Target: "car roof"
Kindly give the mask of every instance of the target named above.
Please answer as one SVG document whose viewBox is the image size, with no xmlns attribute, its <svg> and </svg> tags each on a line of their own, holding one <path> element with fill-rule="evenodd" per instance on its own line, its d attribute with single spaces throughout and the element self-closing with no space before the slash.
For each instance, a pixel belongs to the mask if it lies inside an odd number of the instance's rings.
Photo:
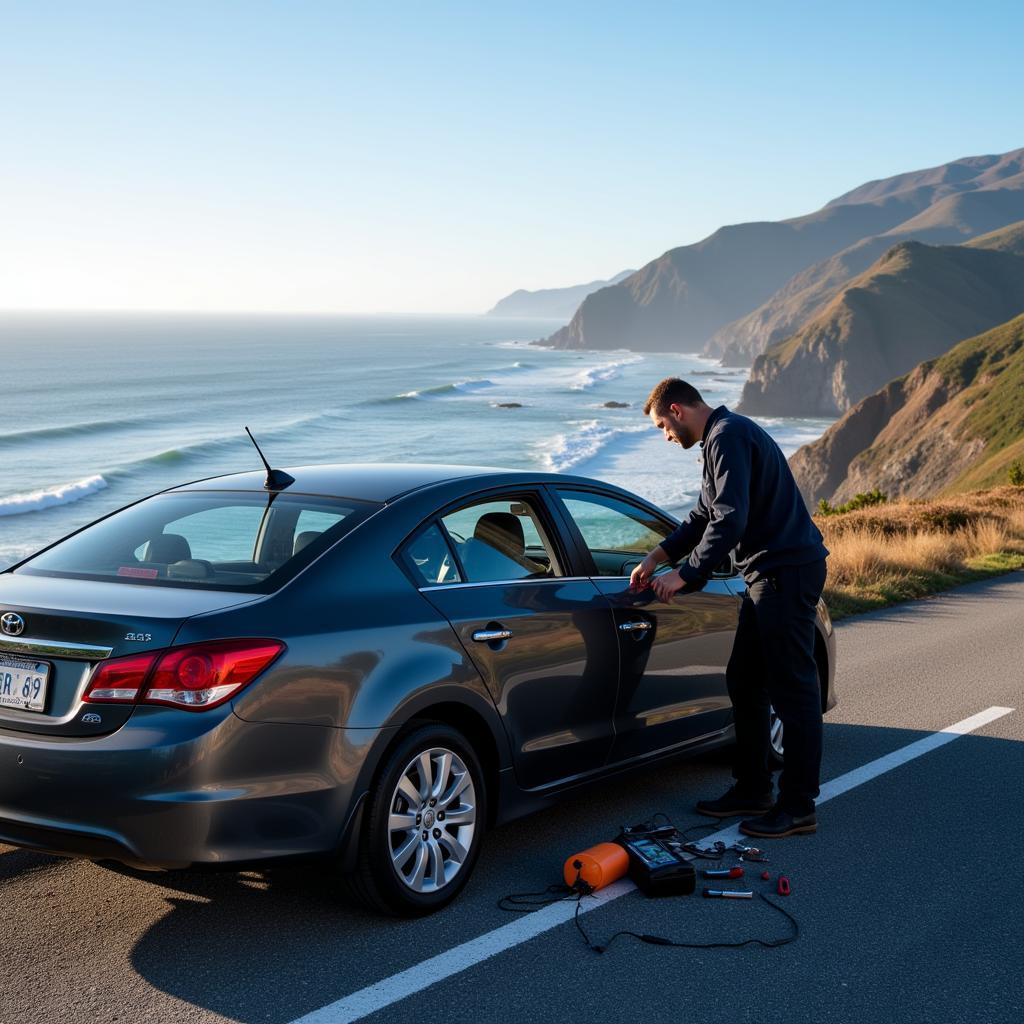
<svg viewBox="0 0 1024 1024">
<path fill-rule="evenodd" d="M 388 502 L 410 492 L 447 481 L 476 479 L 485 484 L 491 479 L 495 483 L 514 482 L 518 477 L 536 481 L 581 479 L 557 474 L 493 467 L 407 463 L 354 463 L 284 467 L 284 471 L 296 480 L 287 490 L 291 492 L 350 498 L 374 502 Z M 230 490 L 263 491 L 266 474 L 261 470 L 214 477 L 178 486 L 171 490 Z"/>
</svg>

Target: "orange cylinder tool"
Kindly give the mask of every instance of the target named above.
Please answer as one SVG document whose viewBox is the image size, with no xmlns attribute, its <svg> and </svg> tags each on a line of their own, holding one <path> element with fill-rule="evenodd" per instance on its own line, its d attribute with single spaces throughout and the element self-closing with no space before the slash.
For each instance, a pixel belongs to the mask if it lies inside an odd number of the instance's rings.
<svg viewBox="0 0 1024 1024">
<path fill-rule="evenodd" d="M 563 876 L 566 884 L 572 887 L 578 876 L 595 890 L 601 889 L 625 875 L 629 867 L 629 857 L 625 849 L 617 843 L 603 842 L 566 859 L 563 871 Z"/>
</svg>

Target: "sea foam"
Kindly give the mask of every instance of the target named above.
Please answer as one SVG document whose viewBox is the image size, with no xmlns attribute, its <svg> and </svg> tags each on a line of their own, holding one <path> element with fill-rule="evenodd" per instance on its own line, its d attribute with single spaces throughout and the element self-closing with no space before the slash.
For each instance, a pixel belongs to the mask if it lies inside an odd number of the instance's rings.
<svg viewBox="0 0 1024 1024">
<path fill-rule="evenodd" d="M 0 498 L 0 517 L 17 515 L 41 510 L 56 506 L 70 504 L 107 487 L 107 482 L 102 475 L 97 474 L 80 480 L 37 491 Z"/>
<path fill-rule="evenodd" d="M 639 425 L 628 427 L 613 427 L 601 424 L 597 419 L 579 422 L 577 431 L 570 434 L 558 435 L 550 441 L 542 442 L 537 445 L 543 462 L 548 469 L 555 472 L 565 472 L 591 460 L 615 442 L 649 429 L 647 425 Z"/>
</svg>

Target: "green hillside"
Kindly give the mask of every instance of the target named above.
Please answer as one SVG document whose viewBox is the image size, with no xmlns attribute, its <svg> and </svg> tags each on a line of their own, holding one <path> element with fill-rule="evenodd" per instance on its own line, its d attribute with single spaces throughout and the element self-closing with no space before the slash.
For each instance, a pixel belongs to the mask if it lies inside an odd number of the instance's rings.
<svg viewBox="0 0 1024 1024">
<path fill-rule="evenodd" d="M 894 246 L 866 271 L 847 285 L 816 317 L 790 338 L 768 350 L 756 359 L 741 399 L 742 412 L 769 415 L 841 415 L 869 395 L 922 362 L 937 358 L 960 340 L 999 325 L 1024 310 L 1024 255 L 1018 255 L 1020 224 L 989 236 L 985 245 L 932 246 L 907 241 Z"/>
<path fill-rule="evenodd" d="M 961 342 L 941 357 L 921 363 L 914 370 L 861 401 L 816 441 L 798 450 L 790 462 L 805 499 L 812 505 L 822 498 L 837 503 L 876 486 L 891 497 L 929 497 L 1006 483 L 1009 464 L 1024 457 L 1024 314 L 979 335 Z"/>
</svg>

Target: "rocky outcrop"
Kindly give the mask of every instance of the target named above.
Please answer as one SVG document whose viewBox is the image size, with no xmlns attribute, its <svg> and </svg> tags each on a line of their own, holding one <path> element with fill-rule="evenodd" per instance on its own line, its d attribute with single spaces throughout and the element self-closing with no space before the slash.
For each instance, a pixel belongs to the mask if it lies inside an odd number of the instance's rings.
<svg viewBox="0 0 1024 1024">
<path fill-rule="evenodd" d="M 1024 319 L 1024 314 L 977 337 L 961 342 L 939 359 L 928 361 L 859 402 L 816 441 L 797 450 L 789 462 L 805 500 L 812 508 L 823 498 L 837 504 L 876 487 L 891 497 L 923 497 L 968 487 L 982 487 L 1005 481 L 1005 469 L 1013 459 L 1024 455 Z"/>
<path fill-rule="evenodd" d="M 828 416 L 841 415 L 867 396 L 924 361 L 941 355 L 957 342 L 1009 319 L 1024 309 L 1024 258 L 1010 248 L 971 246 L 929 246 L 911 241 L 897 244 L 863 274 L 853 280 L 808 324 L 786 341 L 767 350 L 755 360 L 740 401 L 740 409 L 747 414 Z"/>
</svg>

